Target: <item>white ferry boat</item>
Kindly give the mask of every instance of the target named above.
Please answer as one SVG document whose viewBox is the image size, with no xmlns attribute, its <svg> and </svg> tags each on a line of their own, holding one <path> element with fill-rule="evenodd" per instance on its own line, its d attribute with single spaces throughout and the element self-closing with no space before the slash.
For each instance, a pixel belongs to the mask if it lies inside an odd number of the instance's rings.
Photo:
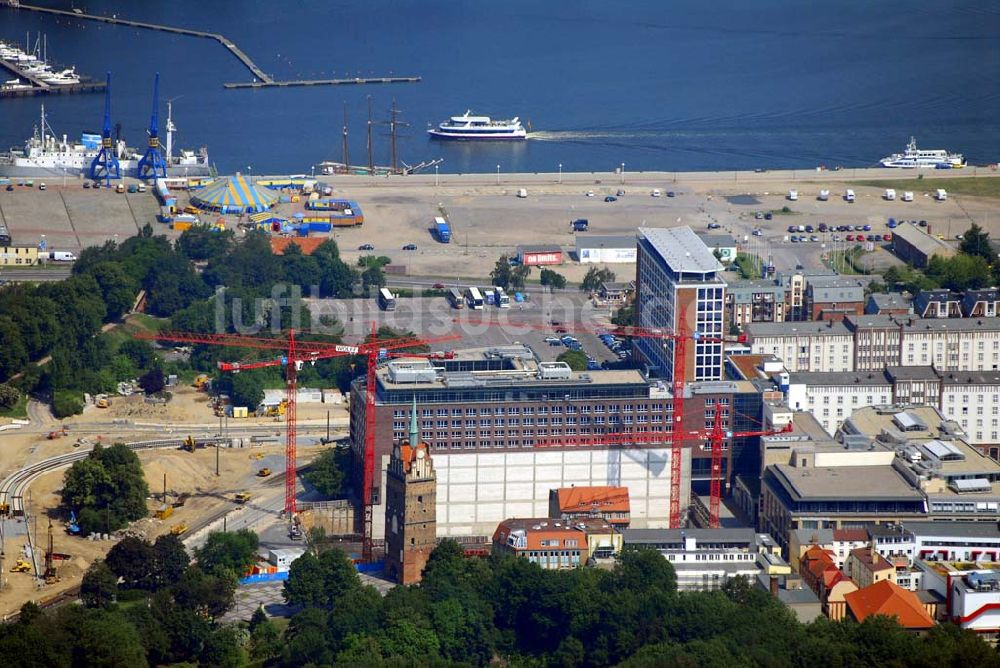
<svg viewBox="0 0 1000 668">
<path fill-rule="evenodd" d="M 509 120 L 493 120 L 488 116 L 475 116 L 468 110 L 464 115 L 455 116 L 433 128 L 429 128 L 428 132 L 432 137 L 440 139 L 469 140 L 521 140 L 526 138 L 527 132 L 517 117 Z"/>
<path fill-rule="evenodd" d="M 917 148 L 915 138 L 911 137 L 904 153 L 896 153 L 882 159 L 880 163 L 882 167 L 893 168 L 959 168 L 964 166 L 966 161 L 961 154 L 950 153 L 943 149 L 931 150 L 921 150 Z"/>
<path fill-rule="evenodd" d="M 12 148 L 5 153 L 0 153 L 0 177 L 49 177 L 89 175 L 91 163 L 100 150 L 101 138 L 99 134 L 83 132 L 79 142 L 70 142 L 65 134 L 58 138 L 46 119 L 44 105 L 42 105 L 40 124 L 22 148 Z M 175 129 L 168 104 L 168 112 L 165 154 L 168 176 L 206 176 L 210 174 L 210 165 L 206 148 L 199 151 L 183 150 L 176 156 L 172 155 L 172 136 Z M 142 153 L 126 145 L 124 141 L 117 141 L 114 148 L 123 176 L 135 176 Z"/>
</svg>

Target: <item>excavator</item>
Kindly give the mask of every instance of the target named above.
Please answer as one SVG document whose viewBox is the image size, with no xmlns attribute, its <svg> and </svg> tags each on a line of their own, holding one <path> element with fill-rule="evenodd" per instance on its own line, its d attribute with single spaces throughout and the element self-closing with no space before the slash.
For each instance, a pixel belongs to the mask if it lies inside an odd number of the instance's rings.
<svg viewBox="0 0 1000 668">
<path fill-rule="evenodd" d="M 10 572 L 17 573 L 26 573 L 31 571 L 31 564 L 23 559 L 18 559 L 15 563 L 10 570 Z"/>
</svg>

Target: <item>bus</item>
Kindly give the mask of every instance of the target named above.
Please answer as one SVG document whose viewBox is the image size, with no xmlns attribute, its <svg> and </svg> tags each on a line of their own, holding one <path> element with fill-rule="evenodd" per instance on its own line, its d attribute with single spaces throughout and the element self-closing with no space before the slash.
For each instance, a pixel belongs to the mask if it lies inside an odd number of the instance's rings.
<svg viewBox="0 0 1000 668">
<path fill-rule="evenodd" d="M 476 310 L 484 310 L 484 299 L 478 288 L 474 287 L 469 287 L 466 292 L 466 298 L 469 308 Z"/>
<path fill-rule="evenodd" d="M 496 298 L 496 306 L 499 308 L 510 308 L 510 297 L 506 293 L 503 288 L 499 286 L 495 288 Z"/>
<path fill-rule="evenodd" d="M 453 309 L 463 309 L 465 305 L 465 301 L 461 291 L 456 288 L 451 288 L 448 292 L 448 300 Z"/>
<path fill-rule="evenodd" d="M 385 311 L 394 311 L 396 306 L 396 297 L 386 288 L 380 288 L 377 299 L 379 308 Z"/>
</svg>

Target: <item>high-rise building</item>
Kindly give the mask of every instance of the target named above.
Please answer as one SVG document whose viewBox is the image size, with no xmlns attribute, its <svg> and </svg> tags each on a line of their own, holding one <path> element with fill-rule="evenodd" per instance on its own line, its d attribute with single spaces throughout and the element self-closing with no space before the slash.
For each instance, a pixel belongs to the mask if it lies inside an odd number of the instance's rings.
<svg viewBox="0 0 1000 668">
<path fill-rule="evenodd" d="M 685 381 L 711 381 L 723 379 L 723 348 L 725 295 L 726 283 L 721 277 L 723 266 L 701 239 L 689 227 L 665 228 L 640 228 L 638 233 L 636 325 L 646 328 L 663 328 L 678 334 L 702 334 L 717 341 L 689 341 L 686 346 Z M 653 373 L 664 378 L 673 378 L 675 341 L 644 338 L 636 341 L 635 345 L 641 359 Z"/>
<path fill-rule="evenodd" d="M 419 582 L 428 559 L 436 544 L 436 476 L 429 448 L 420 438 L 415 401 L 411 410 L 409 440 L 395 444 L 390 458 L 386 481 L 385 565 L 388 575 L 400 584 L 407 585 Z"/>
</svg>

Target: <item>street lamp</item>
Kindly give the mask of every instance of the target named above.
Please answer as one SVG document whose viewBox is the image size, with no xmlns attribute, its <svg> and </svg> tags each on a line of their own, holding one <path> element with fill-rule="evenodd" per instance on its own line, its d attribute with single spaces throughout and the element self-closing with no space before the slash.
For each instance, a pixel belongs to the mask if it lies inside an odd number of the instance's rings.
<svg viewBox="0 0 1000 668">
<path fill-rule="evenodd" d="M 250 165 L 248 165 L 247 168 L 249 181 L 252 186 L 252 169 Z"/>
<path fill-rule="evenodd" d="M 315 165 L 311 165 L 311 178 L 314 178 L 315 174 Z"/>
<path fill-rule="evenodd" d="M 435 164 L 435 186 L 437 187 L 439 183 L 439 166 Z"/>
<path fill-rule="evenodd" d="M 501 168 L 500 164 L 497 164 L 497 184 L 499 187 L 500 183 L 500 168 Z"/>
<path fill-rule="evenodd" d="M 624 185 L 625 181 L 625 163 L 623 162 L 622 161 L 620 170 L 621 178 L 621 184 Z"/>
<path fill-rule="evenodd" d="M 563 167 L 562 163 L 559 163 L 558 167 L 559 171 L 558 183 L 561 184 L 562 182 L 562 167 Z"/>
</svg>

